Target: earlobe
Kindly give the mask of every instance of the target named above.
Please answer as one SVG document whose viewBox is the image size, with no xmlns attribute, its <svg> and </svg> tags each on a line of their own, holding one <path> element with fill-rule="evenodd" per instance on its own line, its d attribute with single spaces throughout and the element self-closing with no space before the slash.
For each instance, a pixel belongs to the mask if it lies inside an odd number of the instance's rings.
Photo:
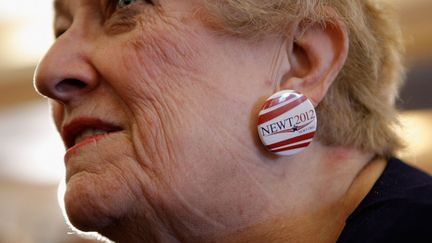
<svg viewBox="0 0 432 243">
<path fill-rule="evenodd" d="M 340 19 L 334 18 L 327 22 L 304 25 L 300 23 L 295 26 L 294 31 L 294 37 L 291 42 L 290 46 L 286 49 L 290 65 L 290 70 L 282 79 L 280 85 L 280 89 L 291 89 L 300 91 L 310 98 L 314 105 L 319 104 L 326 94 L 330 86 L 336 78 L 345 63 L 348 53 L 348 32 L 345 24 Z"/>
</svg>

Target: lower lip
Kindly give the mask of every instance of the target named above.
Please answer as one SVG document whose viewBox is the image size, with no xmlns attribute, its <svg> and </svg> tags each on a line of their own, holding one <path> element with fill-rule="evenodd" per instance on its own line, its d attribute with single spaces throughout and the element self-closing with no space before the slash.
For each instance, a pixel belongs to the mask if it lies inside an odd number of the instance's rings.
<svg viewBox="0 0 432 243">
<path fill-rule="evenodd" d="M 101 134 L 89 137 L 76 144 L 67 150 L 65 155 L 65 159 L 67 159 L 75 153 L 79 148 L 91 143 L 93 143 L 103 138 L 109 134 L 110 133 L 105 133 L 107 134 Z"/>
</svg>

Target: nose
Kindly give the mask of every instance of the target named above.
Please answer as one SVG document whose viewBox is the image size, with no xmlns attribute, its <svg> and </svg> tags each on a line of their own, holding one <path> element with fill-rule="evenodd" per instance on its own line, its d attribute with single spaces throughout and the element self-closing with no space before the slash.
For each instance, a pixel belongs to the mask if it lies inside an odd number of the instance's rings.
<svg viewBox="0 0 432 243">
<path fill-rule="evenodd" d="M 62 103 L 66 103 L 74 99 L 76 99 L 95 89 L 99 85 L 97 72 L 91 62 L 91 51 L 90 44 L 78 35 L 68 34 L 64 33 L 53 45 L 37 66 L 34 77 L 34 84 L 37 91 L 44 96 L 54 99 Z"/>
</svg>

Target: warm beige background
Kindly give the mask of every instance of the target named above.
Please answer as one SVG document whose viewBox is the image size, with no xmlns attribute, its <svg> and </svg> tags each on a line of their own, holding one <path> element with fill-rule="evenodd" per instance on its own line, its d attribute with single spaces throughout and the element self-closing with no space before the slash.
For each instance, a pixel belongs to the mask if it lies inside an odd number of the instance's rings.
<svg viewBox="0 0 432 243">
<path fill-rule="evenodd" d="M 22 0 L 17 4 L 11 4 L 11 0 L 0 0 L 0 243 L 40 243 L 85 242 L 75 237 L 67 234 L 68 230 L 61 215 L 57 200 L 57 186 L 63 172 L 62 163 L 62 148 L 49 119 L 45 101 L 34 92 L 32 84 L 32 76 L 37 60 L 50 43 L 50 28 L 36 30 L 40 25 L 50 27 L 50 12 L 44 11 L 50 8 L 50 0 Z M 432 0 L 385 0 L 396 4 L 401 13 L 401 20 L 406 41 L 407 59 L 407 67 L 413 67 L 419 64 L 432 66 Z M 404 111 L 401 115 L 403 128 L 399 131 L 409 142 L 406 150 L 401 152 L 401 156 L 432 174 L 432 104 L 428 104 L 429 109 Z M 428 82 L 432 84 L 432 76 Z"/>
</svg>

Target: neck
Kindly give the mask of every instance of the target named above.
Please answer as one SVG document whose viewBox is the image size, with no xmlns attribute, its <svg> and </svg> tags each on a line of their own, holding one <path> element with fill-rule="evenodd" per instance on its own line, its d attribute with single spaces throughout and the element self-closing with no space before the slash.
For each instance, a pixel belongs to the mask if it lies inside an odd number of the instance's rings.
<svg viewBox="0 0 432 243">
<path fill-rule="evenodd" d="M 256 224 L 243 228 L 223 237 L 218 237 L 215 242 L 314 242 L 335 242 L 345 226 L 345 221 L 360 203 L 370 190 L 386 166 L 386 160 L 374 159 L 374 155 L 347 148 L 330 148 L 316 144 L 308 151 L 315 151 L 311 154 L 305 153 L 288 161 L 283 161 L 281 165 L 286 169 L 284 179 L 278 178 L 282 186 L 267 187 L 260 185 L 268 190 L 267 194 L 273 195 L 274 200 L 272 215 Z"/>
</svg>

